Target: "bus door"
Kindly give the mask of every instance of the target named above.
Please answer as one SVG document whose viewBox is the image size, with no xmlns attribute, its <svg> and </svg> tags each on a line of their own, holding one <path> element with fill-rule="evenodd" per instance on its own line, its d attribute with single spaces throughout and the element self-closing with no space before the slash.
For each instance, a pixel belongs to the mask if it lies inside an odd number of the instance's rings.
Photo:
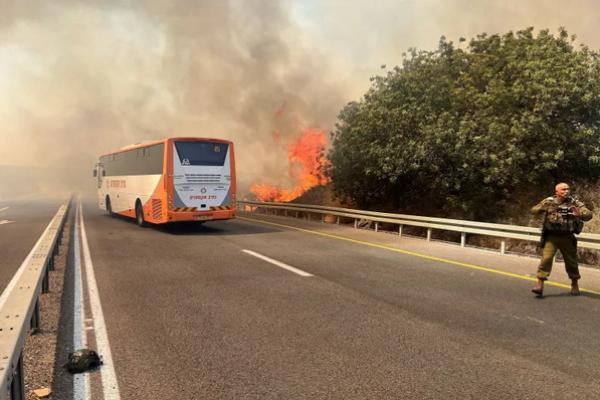
<svg viewBox="0 0 600 400">
<path fill-rule="evenodd" d="M 102 186 L 103 180 L 105 173 L 104 168 L 102 163 L 96 163 L 94 171 L 94 177 L 96 177 L 97 181 L 97 187 L 99 190 Z"/>
</svg>

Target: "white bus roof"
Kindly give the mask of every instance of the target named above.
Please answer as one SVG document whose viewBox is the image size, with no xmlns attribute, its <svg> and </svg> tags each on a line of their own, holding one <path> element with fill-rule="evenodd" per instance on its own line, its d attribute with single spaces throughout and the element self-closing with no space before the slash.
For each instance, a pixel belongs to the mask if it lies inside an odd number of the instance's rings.
<svg viewBox="0 0 600 400">
<path fill-rule="evenodd" d="M 155 140 L 147 140 L 139 143 L 127 145 L 120 148 L 101 155 L 99 156 L 101 157 L 130 150 L 138 148 L 146 147 L 152 145 L 158 144 L 169 140 L 178 141 L 176 140 L 191 141 L 211 141 L 225 143 L 233 143 L 232 141 L 225 139 L 216 138 L 198 137 L 171 137 Z"/>
</svg>

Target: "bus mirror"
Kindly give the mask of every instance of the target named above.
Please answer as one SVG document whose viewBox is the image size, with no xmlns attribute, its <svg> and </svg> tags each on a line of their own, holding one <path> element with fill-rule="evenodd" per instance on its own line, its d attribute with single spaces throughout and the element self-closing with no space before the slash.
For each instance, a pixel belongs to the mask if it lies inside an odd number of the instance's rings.
<svg viewBox="0 0 600 400">
<path fill-rule="evenodd" d="M 93 177 L 97 177 L 97 171 L 95 168 L 93 171 Z"/>
</svg>

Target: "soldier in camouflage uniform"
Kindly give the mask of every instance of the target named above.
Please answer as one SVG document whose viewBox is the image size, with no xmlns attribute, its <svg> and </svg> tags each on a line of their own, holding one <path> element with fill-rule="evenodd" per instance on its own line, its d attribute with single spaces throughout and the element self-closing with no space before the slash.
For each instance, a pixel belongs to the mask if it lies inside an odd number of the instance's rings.
<svg viewBox="0 0 600 400">
<path fill-rule="evenodd" d="M 580 278 L 577 261 L 577 241 L 575 235 L 582 231 L 583 222 L 592 219 L 592 214 L 582 202 L 570 196 L 570 189 L 567 183 L 558 183 L 555 188 L 555 195 L 544 199 L 530 210 L 535 214 L 544 214 L 544 235 L 545 239 L 542 256 L 537 274 L 538 281 L 532 291 L 539 296 L 543 295 L 544 282 L 550 275 L 555 254 L 560 250 L 564 260 L 567 273 L 571 281 L 571 295 L 580 295 L 578 284 Z"/>
</svg>

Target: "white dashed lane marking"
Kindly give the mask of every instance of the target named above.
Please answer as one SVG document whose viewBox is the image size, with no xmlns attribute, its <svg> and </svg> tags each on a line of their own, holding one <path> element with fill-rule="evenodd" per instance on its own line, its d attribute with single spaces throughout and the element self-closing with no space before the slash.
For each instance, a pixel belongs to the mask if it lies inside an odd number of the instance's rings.
<svg viewBox="0 0 600 400">
<path fill-rule="evenodd" d="M 291 266 L 258 253 L 250 250 L 244 249 L 243 252 L 263 260 L 267 262 L 289 271 L 297 274 L 304 277 L 310 277 L 314 275 L 308 273 L 297 268 Z"/>
<path fill-rule="evenodd" d="M 4 220 L 0 220 L 0 225 L 13 223 L 16 221 Z M 10 206 L 7 206 L 0 208 L 0 212 L 7 210 L 9 207 Z"/>
</svg>

